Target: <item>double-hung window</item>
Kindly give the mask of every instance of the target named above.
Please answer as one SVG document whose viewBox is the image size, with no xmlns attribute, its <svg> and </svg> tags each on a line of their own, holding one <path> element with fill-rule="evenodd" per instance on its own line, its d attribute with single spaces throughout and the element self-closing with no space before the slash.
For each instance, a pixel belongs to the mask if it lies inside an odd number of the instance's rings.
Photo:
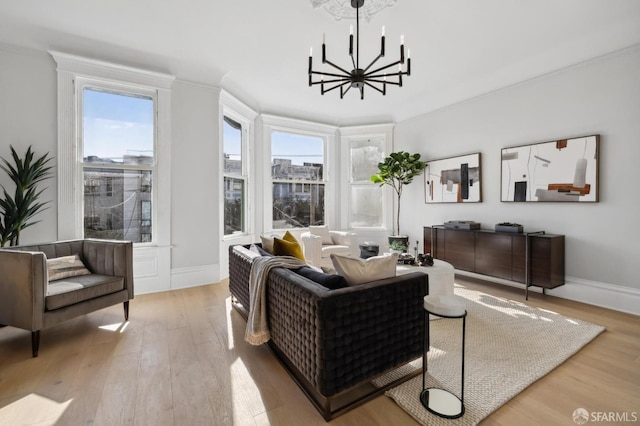
<svg viewBox="0 0 640 426">
<path fill-rule="evenodd" d="M 314 225 L 340 226 L 335 213 L 337 198 L 334 178 L 338 173 L 338 159 L 335 139 L 337 128 L 329 125 L 262 114 L 263 132 L 263 141 L 261 155 L 264 159 L 263 166 L 264 215 L 263 229 L 266 231 L 291 228 L 304 228 Z"/>
<path fill-rule="evenodd" d="M 392 229 L 391 221 L 392 213 L 389 209 L 393 202 L 389 188 L 385 188 L 370 181 L 371 176 L 378 173 L 378 164 L 391 152 L 393 140 L 393 124 L 382 124 L 341 128 L 341 145 L 343 162 L 342 167 L 343 174 L 346 178 L 348 186 L 344 189 L 342 195 L 341 212 L 344 222 L 349 229 L 375 233 L 388 229 Z"/>
<path fill-rule="evenodd" d="M 325 224 L 325 185 L 323 172 L 324 168 L 324 140 L 320 137 L 278 131 L 271 134 L 271 161 L 273 229 L 298 228 Z"/>
<path fill-rule="evenodd" d="M 228 116 L 224 116 L 223 123 L 223 137 L 224 203 L 224 235 L 243 234 L 246 232 L 246 199 L 247 188 L 246 163 L 243 159 L 244 146 L 242 125 Z"/>
<path fill-rule="evenodd" d="M 83 195 L 84 237 L 129 240 L 137 243 L 153 241 L 153 180 L 156 173 L 155 136 L 156 101 L 154 92 L 88 80 L 78 79 L 78 90 L 80 94 L 81 132 Z"/>
</svg>

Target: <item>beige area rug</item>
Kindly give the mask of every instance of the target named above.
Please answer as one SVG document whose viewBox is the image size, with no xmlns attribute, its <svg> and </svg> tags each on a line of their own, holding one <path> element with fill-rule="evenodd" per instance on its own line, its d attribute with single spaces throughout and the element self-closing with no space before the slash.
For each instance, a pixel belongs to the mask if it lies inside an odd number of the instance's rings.
<svg viewBox="0 0 640 426">
<path fill-rule="evenodd" d="M 386 392 L 397 404 L 423 425 L 441 425 L 446 426 L 475 425 L 531 384 L 551 371 L 604 331 L 604 327 L 565 317 L 550 311 L 527 306 L 524 302 L 510 300 L 467 289 L 456 285 L 455 294 L 465 299 L 467 307 L 465 370 L 465 413 L 461 418 L 450 420 L 441 418 L 427 411 L 418 399 L 422 388 L 422 376 L 418 376 Z M 462 319 L 441 319 L 430 322 L 431 349 L 428 355 L 427 387 L 443 388 L 460 396 L 460 356 Z M 414 361 L 413 366 L 421 369 L 421 361 Z"/>
</svg>

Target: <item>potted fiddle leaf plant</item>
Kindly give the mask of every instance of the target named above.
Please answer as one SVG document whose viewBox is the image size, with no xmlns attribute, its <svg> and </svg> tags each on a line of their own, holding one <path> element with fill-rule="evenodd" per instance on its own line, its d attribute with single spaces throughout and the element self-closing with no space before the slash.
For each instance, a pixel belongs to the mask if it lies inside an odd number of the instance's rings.
<svg viewBox="0 0 640 426">
<path fill-rule="evenodd" d="M 389 242 L 396 240 L 404 241 L 404 248 L 408 247 L 408 236 L 403 236 L 400 232 L 400 215 L 401 199 L 404 186 L 412 183 L 413 179 L 421 174 L 426 168 L 426 162 L 420 160 L 421 156 L 417 153 L 413 154 L 405 151 L 393 152 L 380 163 L 378 163 L 378 173 L 370 178 L 371 182 L 378 184 L 381 186 L 386 185 L 392 187 L 396 195 L 397 205 L 395 225 L 393 230 L 394 235 L 389 237 Z"/>
<path fill-rule="evenodd" d="M 44 189 L 38 189 L 38 184 L 52 176 L 50 163 L 51 159 L 48 153 L 34 160 L 34 154 L 30 145 L 23 158 L 18 155 L 14 148 L 10 146 L 12 162 L 0 156 L 0 168 L 5 171 L 15 185 L 13 197 L 2 184 L 3 198 L 0 198 L 0 246 L 4 247 L 7 243 L 11 246 L 19 245 L 22 230 L 39 222 L 31 220 L 34 216 L 46 208 L 48 201 L 42 202 L 38 201 Z"/>
</svg>

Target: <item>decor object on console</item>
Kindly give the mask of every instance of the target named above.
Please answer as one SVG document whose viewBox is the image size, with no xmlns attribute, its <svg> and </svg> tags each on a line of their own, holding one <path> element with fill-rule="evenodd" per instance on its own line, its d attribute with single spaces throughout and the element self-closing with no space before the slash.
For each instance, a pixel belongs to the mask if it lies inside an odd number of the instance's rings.
<svg viewBox="0 0 640 426">
<path fill-rule="evenodd" d="M 360 64 L 360 9 L 364 4 L 365 0 L 351 0 L 351 5 L 356 11 L 355 59 L 354 55 L 354 46 L 353 25 L 350 29 L 349 44 L 349 54 L 353 68 L 351 71 L 335 64 L 326 58 L 326 44 L 323 36 L 322 51 L 322 64 L 327 64 L 332 67 L 335 72 L 313 71 L 312 51 L 311 47 L 308 62 L 308 72 L 309 86 L 320 85 L 321 94 L 340 88 L 340 99 L 353 87 L 360 92 L 360 99 L 364 99 L 364 87 L 367 86 L 385 95 L 387 83 L 402 87 L 403 83 L 403 76 L 411 76 L 411 66 L 410 51 L 407 52 L 406 71 L 402 71 L 402 65 L 405 64 L 404 38 L 402 34 L 400 41 L 400 60 L 372 69 L 378 60 L 385 56 L 385 28 L 382 26 L 381 45 L 380 54 L 366 66 Z M 313 81 L 313 75 L 321 76 L 321 80 Z M 391 71 L 390 68 L 398 66 L 398 71 Z M 325 90 L 325 84 L 331 85 Z M 330 77 L 325 81 L 324 76 Z"/>
<path fill-rule="evenodd" d="M 495 231 L 498 232 L 503 232 L 522 233 L 523 231 L 523 226 L 517 223 L 502 222 L 495 225 Z"/>
<path fill-rule="evenodd" d="M 51 160 L 47 153 L 34 161 L 34 154 L 29 145 L 23 159 L 19 157 L 14 148 L 10 144 L 10 149 L 14 165 L 3 157 L 0 166 L 8 175 L 15 185 L 15 190 L 13 198 L 3 186 L 4 198 L 0 198 L 0 236 L 0 246 L 4 247 L 8 242 L 10 246 L 20 245 L 20 234 L 22 230 L 36 223 L 30 221 L 37 213 L 43 210 L 48 202 L 37 202 L 43 190 L 38 190 L 38 184 L 53 175 L 50 171 L 52 167 L 48 165 Z"/>
<path fill-rule="evenodd" d="M 448 221 L 444 223 L 444 227 L 448 229 L 455 229 L 472 230 L 476 230 L 480 229 L 480 223 L 473 221 L 467 221 L 456 220 L 452 221 Z"/>
<path fill-rule="evenodd" d="M 132 243 L 127 241 L 83 239 L 0 249 L 0 323 L 30 331 L 32 335 L 32 355 L 37 358 L 39 349 L 40 331 L 72 318 L 99 310 L 123 302 L 125 321 L 129 317 L 129 300 L 134 299 L 133 264 Z M 84 264 L 91 273 L 61 278 L 51 281 L 55 267 L 51 261 L 51 272 L 48 272 L 47 260 L 64 257 L 78 254 L 82 263 L 73 262 L 74 267 Z"/>
<path fill-rule="evenodd" d="M 379 247 L 378 243 L 365 241 L 365 242 L 359 245 L 360 251 L 360 258 L 365 259 L 366 259 L 373 256 L 377 256 L 379 253 Z"/>
<path fill-rule="evenodd" d="M 599 198 L 598 184 L 599 174 L 599 135 L 587 136 L 506 148 L 501 150 L 501 201 L 519 202 L 528 201 L 534 202 L 545 201 L 572 202 L 598 202 Z"/>
<path fill-rule="evenodd" d="M 428 172 L 425 175 L 425 201 L 427 204 L 432 203 L 459 203 L 482 202 L 481 179 L 481 154 L 479 153 L 465 155 L 438 160 L 427 161 Z"/>
<path fill-rule="evenodd" d="M 378 173 L 370 178 L 371 182 L 380 184 L 380 186 L 387 185 L 392 187 L 396 194 L 397 206 L 395 227 L 394 232 L 396 236 L 401 236 L 400 229 L 400 207 L 401 198 L 404 185 L 410 184 L 416 176 L 419 176 L 427 166 L 427 163 L 420 161 L 421 156 L 419 153 L 411 154 L 405 151 L 393 152 L 380 163 L 378 163 Z M 408 237 L 407 239 L 407 247 L 408 245 Z"/>
</svg>

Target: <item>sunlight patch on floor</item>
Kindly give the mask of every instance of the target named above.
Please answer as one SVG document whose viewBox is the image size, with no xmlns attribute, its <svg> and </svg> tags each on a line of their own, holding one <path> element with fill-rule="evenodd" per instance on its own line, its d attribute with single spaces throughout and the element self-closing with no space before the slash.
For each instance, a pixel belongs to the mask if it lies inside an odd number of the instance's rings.
<svg viewBox="0 0 640 426">
<path fill-rule="evenodd" d="M 35 425 L 42 426 L 55 425 L 59 419 L 71 403 L 73 399 L 60 403 L 32 393 L 4 407 L 0 408 L 0 424 L 5 425 Z"/>
<path fill-rule="evenodd" d="M 233 309 L 231 300 L 230 296 L 225 299 L 225 308 L 226 316 L 225 314 L 227 324 L 226 325 L 227 334 L 228 348 L 231 351 L 234 347 L 234 339 L 233 332 L 232 319 L 231 310 Z"/>
<path fill-rule="evenodd" d="M 255 416 L 268 411 L 262 398 L 261 392 L 251 374 L 242 360 L 238 358 L 230 365 L 230 376 L 232 380 L 231 387 L 231 397 L 233 409 L 234 422 L 237 424 L 246 424 L 247 419 L 241 416 L 246 415 Z"/>
<path fill-rule="evenodd" d="M 120 322 L 112 324 L 100 326 L 98 327 L 101 329 L 114 332 L 118 332 L 123 333 L 128 326 L 129 325 L 129 321 L 124 321 L 126 322 Z"/>
</svg>

